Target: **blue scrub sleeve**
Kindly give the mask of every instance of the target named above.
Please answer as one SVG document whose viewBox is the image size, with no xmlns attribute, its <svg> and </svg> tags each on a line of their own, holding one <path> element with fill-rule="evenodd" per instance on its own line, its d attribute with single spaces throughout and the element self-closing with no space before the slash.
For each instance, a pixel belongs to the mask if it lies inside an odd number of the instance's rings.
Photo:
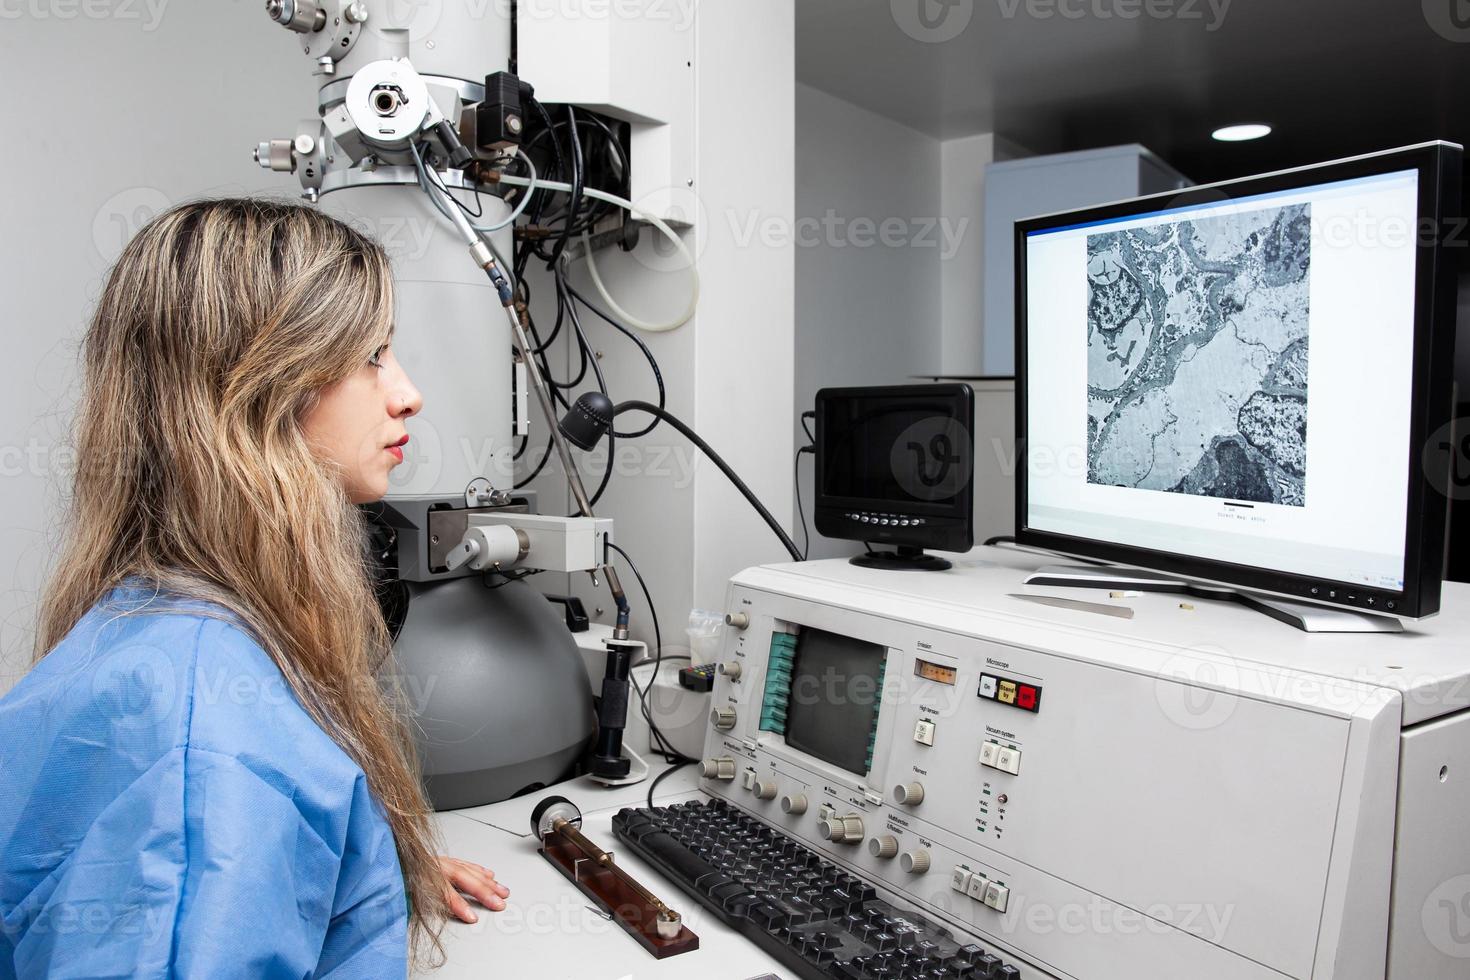
<svg viewBox="0 0 1470 980">
<path fill-rule="evenodd" d="M 273 978 L 380 976 L 401 973 L 403 929 L 393 929 L 392 909 L 382 908 L 376 915 L 343 917 L 352 935 L 332 937 L 330 962 L 323 962 L 342 859 L 313 829 L 293 801 L 234 757 L 192 747 L 179 747 L 158 760 L 99 816 L 75 850 L 29 898 L 22 911 L 33 922 L 14 952 L 17 975 L 56 978 L 170 977 Z"/>
</svg>

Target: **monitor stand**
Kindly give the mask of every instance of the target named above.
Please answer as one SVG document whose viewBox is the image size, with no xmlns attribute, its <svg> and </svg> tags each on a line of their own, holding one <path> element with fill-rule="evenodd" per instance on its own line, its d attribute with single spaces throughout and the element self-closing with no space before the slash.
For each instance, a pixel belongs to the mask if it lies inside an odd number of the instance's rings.
<svg viewBox="0 0 1470 980">
<path fill-rule="evenodd" d="M 1179 576 L 1139 569 L 1099 565 L 1089 566 L 1045 565 L 1026 577 L 1025 584 L 1181 593 L 1199 598 L 1238 602 L 1265 615 L 1306 632 L 1327 632 L 1350 633 L 1403 631 L 1402 622 L 1397 618 L 1252 594 L 1227 587 L 1204 584 Z"/>
<path fill-rule="evenodd" d="M 890 570 L 938 571 L 952 568 L 951 561 L 925 553 L 922 549 L 900 545 L 893 551 L 880 551 L 870 550 L 864 554 L 850 559 L 850 563 L 858 566 Z"/>
</svg>

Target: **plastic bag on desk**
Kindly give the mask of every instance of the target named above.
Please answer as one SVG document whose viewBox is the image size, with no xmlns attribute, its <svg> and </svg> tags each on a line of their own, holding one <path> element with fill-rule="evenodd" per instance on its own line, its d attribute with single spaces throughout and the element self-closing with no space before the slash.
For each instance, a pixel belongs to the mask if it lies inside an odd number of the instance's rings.
<svg viewBox="0 0 1470 980">
<path fill-rule="evenodd" d="M 719 656 L 724 616 L 722 612 L 695 609 L 691 611 L 686 631 L 689 641 L 692 663 L 698 665 L 714 662 Z"/>
</svg>

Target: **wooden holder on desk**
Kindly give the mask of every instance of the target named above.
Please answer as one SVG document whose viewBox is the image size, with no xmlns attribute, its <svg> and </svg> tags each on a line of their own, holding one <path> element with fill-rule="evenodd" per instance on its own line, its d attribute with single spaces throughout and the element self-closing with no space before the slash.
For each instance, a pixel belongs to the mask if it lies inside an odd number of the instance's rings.
<svg viewBox="0 0 1470 980">
<path fill-rule="evenodd" d="M 700 940 L 669 907 L 615 864 L 612 854 L 599 848 L 580 832 L 581 816 L 573 804 L 561 797 L 550 797 L 538 804 L 532 814 L 531 824 L 541 844 L 540 852 L 544 858 L 655 957 L 659 959 L 698 949 Z"/>
</svg>

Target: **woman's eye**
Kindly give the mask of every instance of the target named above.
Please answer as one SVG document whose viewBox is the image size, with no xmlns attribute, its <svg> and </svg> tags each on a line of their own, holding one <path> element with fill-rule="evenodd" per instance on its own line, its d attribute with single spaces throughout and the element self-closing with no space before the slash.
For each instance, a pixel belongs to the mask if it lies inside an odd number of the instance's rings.
<svg viewBox="0 0 1470 980">
<path fill-rule="evenodd" d="M 381 358 L 388 348 L 387 344 L 381 346 L 373 352 L 369 359 L 369 365 L 376 367 L 382 367 Z"/>
</svg>

